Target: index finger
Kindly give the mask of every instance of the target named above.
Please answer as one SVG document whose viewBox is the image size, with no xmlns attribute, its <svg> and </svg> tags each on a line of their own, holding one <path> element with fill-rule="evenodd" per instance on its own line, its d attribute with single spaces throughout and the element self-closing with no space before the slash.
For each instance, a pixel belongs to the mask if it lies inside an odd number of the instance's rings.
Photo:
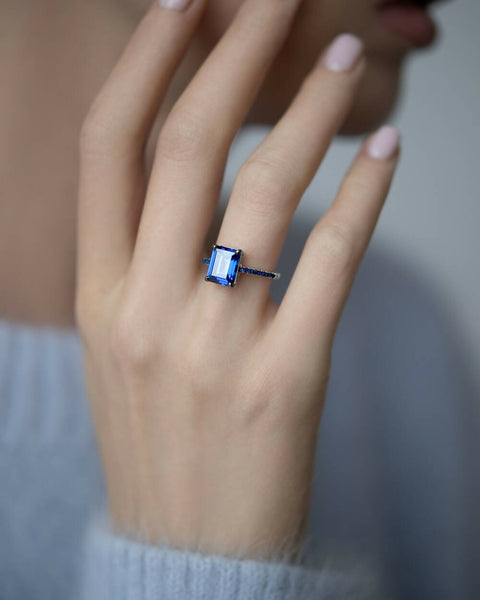
<svg viewBox="0 0 480 600">
<path fill-rule="evenodd" d="M 156 0 L 143 18 L 108 78 L 92 104 L 83 124 L 80 140 L 80 178 L 78 226 L 78 278 L 93 276 L 105 283 L 115 281 L 123 274 L 130 261 L 136 236 L 136 227 L 144 198 L 143 163 L 145 144 L 159 107 L 177 67 L 184 55 L 205 7 L 206 0 L 192 0 L 183 11 L 163 9 Z"/>
</svg>

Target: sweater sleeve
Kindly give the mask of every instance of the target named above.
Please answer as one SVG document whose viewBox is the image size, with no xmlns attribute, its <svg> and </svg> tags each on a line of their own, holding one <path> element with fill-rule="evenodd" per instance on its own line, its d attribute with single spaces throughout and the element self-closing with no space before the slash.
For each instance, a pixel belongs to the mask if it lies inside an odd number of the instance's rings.
<svg viewBox="0 0 480 600">
<path fill-rule="evenodd" d="M 84 600 L 306 600 L 369 600 L 377 597 L 372 580 L 354 571 L 348 573 L 337 571 L 328 567 L 317 569 L 295 564 L 212 555 L 162 546 L 147 545 L 116 534 L 112 529 L 103 515 L 97 515 L 91 522 L 84 539 L 84 559 L 80 598 Z"/>
</svg>

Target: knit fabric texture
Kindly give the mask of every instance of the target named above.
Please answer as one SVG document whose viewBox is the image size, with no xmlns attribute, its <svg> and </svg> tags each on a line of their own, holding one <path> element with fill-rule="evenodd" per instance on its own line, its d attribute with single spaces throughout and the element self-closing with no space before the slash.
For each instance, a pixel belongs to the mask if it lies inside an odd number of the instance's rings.
<svg viewBox="0 0 480 600">
<path fill-rule="evenodd" d="M 105 491 L 84 389 L 80 342 L 74 330 L 29 327 L 0 320 L 0 377 L 2 402 L 0 472 L 0 599 L 7 600 L 49 599 L 114 600 L 288 600 L 372 598 L 375 582 L 359 569 L 344 574 L 329 567 L 314 569 L 287 563 L 238 559 L 164 547 L 148 546 L 114 533 L 110 526 L 105 507 Z"/>
<path fill-rule="evenodd" d="M 472 600 L 480 597 L 480 514 L 478 464 L 480 449 L 477 404 L 441 311 L 419 282 L 388 261 L 372 257 L 363 266 L 346 307 L 335 339 L 328 393 L 320 427 L 307 526 L 306 561 L 300 564 L 239 559 L 142 544 L 113 533 L 106 517 L 104 484 L 85 391 L 80 340 L 75 330 L 19 325 L 0 319 L 0 600 L 333 600 L 385 598 L 416 600 Z M 292 242 L 286 257 L 294 263 L 297 259 Z M 289 277 L 275 288 L 279 300 Z M 291 270 L 288 264 L 279 264 L 282 273 Z"/>
<path fill-rule="evenodd" d="M 320 569 L 307 568 L 282 561 L 274 562 L 234 558 L 142 544 L 114 534 L 106 518 L 102 514 L 91 521 L 85 540 L 84 573 L 82 580 L 82 600 L 96 599 L 152 600 L 165 599 L 214 600 L 369 600 L 378 596 L 378 581 L 357 566 L 347 573 L 326 565 Z"/>
</svg>

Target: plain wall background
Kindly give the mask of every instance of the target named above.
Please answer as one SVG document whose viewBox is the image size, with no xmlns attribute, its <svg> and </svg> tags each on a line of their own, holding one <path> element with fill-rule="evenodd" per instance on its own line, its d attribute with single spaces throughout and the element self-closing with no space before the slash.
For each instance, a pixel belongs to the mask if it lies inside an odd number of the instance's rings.
<svg viewBox="0 0 480 600">
<path fill-rule="evenodd" d="M 401 129 L 403 137 L 401 162 L 388 201 L 384 208 L 375 233 L 375 241 L 386 244 L 403 260 L 419 272 L 438 292 L 441 302 L 449 312 L 477 386 L 480 391 L 480 88 L 480 0 L 451 0 L 435 7 L 436 18 L 440 28 L 439 40 L 433 48 L 414 53 L 404 69 L 404 90 L 402 98 L 390 121 Z M 308 215 L 313 223 L 324 211 L 333 197 L 344 173 L 358 148 L 361 138 L 337 138 L 297 210 Z M 239 133 L 231 150 L 224 182 L 224 191 L 231 189 L 238 168 L 268 132 L 269 128 L 249 126 Z"/>
</svg>

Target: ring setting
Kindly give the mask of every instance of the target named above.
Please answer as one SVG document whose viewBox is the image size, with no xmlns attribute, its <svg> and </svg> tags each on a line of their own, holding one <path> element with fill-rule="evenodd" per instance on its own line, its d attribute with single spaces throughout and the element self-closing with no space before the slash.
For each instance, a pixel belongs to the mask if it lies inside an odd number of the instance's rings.
<svg viewBox="0 0 480 600">
<path fill-rule="evenodd" d="M 209 265 L 205 280 L 211 282 L 224 286 L 234 287 L 237 282 L 238 274 L 243 273 L 255 275 L 272 279 L 280 279 L 280 273 L 272 272 L 261 269 L 256 269 L 243 266 L 242 261 L 244 253 L 241 249 L 236 249 L 214 244 L 210 258 L 203 258 L 202 262 Z"/>
</svg>

